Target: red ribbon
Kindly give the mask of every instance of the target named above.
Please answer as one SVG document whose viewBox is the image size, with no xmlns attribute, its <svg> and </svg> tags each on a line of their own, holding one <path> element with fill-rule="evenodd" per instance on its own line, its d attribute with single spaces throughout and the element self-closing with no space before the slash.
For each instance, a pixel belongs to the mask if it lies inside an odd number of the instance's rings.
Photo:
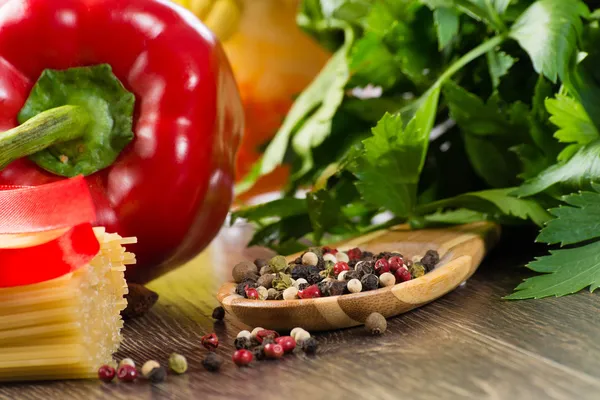
<svg viewBox="0 0 600 400">
<path fill-rule="evenodd" d="M 36 187 L 0 187 L 0 287 L 9 287 L 33 284 L 60 277 L 88 264 L 98 254 L 100 247 L 93 231 L 91 223 L 96 219 L 95 210 L 87 184 L 82 176 Z M 34 241 L 35 245 L 23 247 L 22 242 Z"/>
</svg>

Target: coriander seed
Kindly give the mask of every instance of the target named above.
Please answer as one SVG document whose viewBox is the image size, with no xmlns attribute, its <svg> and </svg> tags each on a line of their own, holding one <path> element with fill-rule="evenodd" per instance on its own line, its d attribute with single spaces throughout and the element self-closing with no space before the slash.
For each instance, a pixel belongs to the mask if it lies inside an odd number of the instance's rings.
<svg viewBox="0 0 600 400">
<path fill-rule="evenodd" d="M 142 375 L 146 378 L 148 378 L 152 370 L 160 367 L 160 365 L 157 361 L 153 360 L 148 360 L 142 367 L 142 371 L 141 369 Z"/>
<path fill-rule="evenodd" d="M 286 300 L 292 300 L 298 298 L 298 294 L 299 292 L 298 288 L 294 287 L 289 287 L 283 291 L 283 299 Z"/>
<path fill-rule="evenodd" d="M 362 291 L 362 282 L 357 279 L 352 279 L 347 283 L 347 287 L 350 292 L 353 293 L 358 293 Z"/>
<path fill-rule="evenodd" d="M 258 277 L 258 270 L 255 264 L 246 260 L 235 265 L 232 272 L 232 277 L 236 283 L 240 283 L 249 278 L 256 280 Z"/>
<path fill-rule="evenodd" d="M 260 287 L 265 287 L 263 288 L 268 289 L 272 288 L 272 284 L 274 279 L 275 279 L 275 275 L 269 273 L 264 275 L 260 276 L 257 281 L 257 285 Z"/>
<path fill-rule="evenodd" d="M 367 318 L 365 322 L 365 329 L 373 335 L 380 335 L 384 333 L 387 329 L 387 322 L 384 316 L 378 313 L 371 313 Z"/>
<path fill-rule="evenodd" d="M 186 358 L 182 355 L 177 353 L 172 353 L 169 358 L 169 367 L 174 373 L 179 374 L 183 374 L 187 371 L 188 367 L 188 363 Z"/>
<path fill-rule="evenodd" d="M 225 316 L 225 310 L 224 308 L 219 306 L 214 309 L 212 314 L 212 318 L 219 321 L 223 320 Z"/>
<path fill-rule="evenodd" d="M 259 273 L 260 275 L 261 276 L 271 274 L 275 273 L 274 272 L 269 265 L 266 265 L 261 268 Z"/>
<path fill-rule="evenodd" d="M 387 287 L 395 285 L 396 281 L 395 277 L 392 273 L 388 272 L 389 273 L 383 273 L 379 278 L 379 282 L 382 287 Z"/>
<path fill-rule="evenodd" d="M 268 264 L 268 261 L 264 259 L 256 259 L 254 262 L 258 270 L 259 270 L 265 266 L 269 265 Z"/>
<path fill-rule="evenodd" d="M 220 369 L 222 364 L 223 364 L 223 358 L 218 355 L 214 353 L 210 353 L 203 359 L 202 363 L 203 367 L 207 370 L 211 372 L 216 372 Z"/>
</svg>

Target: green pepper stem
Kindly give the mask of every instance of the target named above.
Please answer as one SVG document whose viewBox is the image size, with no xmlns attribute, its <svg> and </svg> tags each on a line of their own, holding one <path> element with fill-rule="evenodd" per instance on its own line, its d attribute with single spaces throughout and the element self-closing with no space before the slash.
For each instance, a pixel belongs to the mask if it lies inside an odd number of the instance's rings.
<svg viewBox="0 0 600 400">
<path fill-rule="evenodd" d="M 58 143 L 62 143 L 79 138 L 83 135 L 91 120 L 90 116 L 84 107 L 67 105 L 45 111 L 30 119 L 21 125 L 0 134 L 0 170 L 13 161 L 36 153 Z"/>
</svg>

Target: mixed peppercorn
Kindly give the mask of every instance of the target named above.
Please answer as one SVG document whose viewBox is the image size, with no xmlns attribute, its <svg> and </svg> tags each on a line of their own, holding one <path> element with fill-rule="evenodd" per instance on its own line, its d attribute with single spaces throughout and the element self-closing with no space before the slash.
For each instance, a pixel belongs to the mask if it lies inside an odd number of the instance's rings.
<svg viewBox="0 0 600 400">
<path fill-rule="evenodd" d="M 289 264 L 284 256 L 279 255 L 267 260 L 259 259 L 253 262 L 245 261 L 234 266 L 232 276 L 237 285 L 235 293 L 248 299 L 263 300 L 281 300 L 306 299 L 363 292 L 390 286 L 420 277 L 434 269 L 439 260 L 439 254 L 434 250 L 428 250 L 424 256 L 416 256 L 409 260 L 397 252 L 384 252 L 376 254 L 356 248 L 344 252 L 327 247 L 311 248 Z"/>
</svg>

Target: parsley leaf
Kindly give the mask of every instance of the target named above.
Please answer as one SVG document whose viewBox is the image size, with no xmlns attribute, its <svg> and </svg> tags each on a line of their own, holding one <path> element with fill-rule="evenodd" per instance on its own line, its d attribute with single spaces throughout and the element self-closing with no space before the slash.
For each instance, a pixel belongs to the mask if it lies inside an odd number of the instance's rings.
<svg viewBox="0 0 600 400">
<path fill-rule="evenodd" d="M 554 99 L 547 99 L 545 103 L 548 111 L 551 115 L 548 120 L 560 128 L 554 135 L 560 142 L 573 143 L 584 145 L 600 138 L 600 134 L 590 119 L 582 105 L 574 99 L 564 94 L 558 93 Z"/>
<path fill-rule="evenodd" d="M 303 199 L 291 198 L 282 198 L 266 203 L 259 204 L 255 206 L 243 208 L 232 213 L 230 223 L 233 224 L 236 220 L 241 218 L 246 220 L 259 222 L 264 219 L 274 217 L 284 218 L 303 214 L 307 212 L 307 207 L 306 203 Z"/>
<path fill-rule="evenodd" d="M 457 196 L 453 198 L 442 200 L 418 207 L 417 212 L 424 214 L 433 211 L 438 211 L 450 208 L 463 208 L 487 214 L 488 219 L 497 219 L 506 216 L 511 216 L 523 220 L 530 220 L 540 226 L 551 218 L 547 211 L 534 200 L 528 199 L 521 199 L 511 196 L 513 189 L 509 188 L 503 189 L 493 189 L 469 193 Z"/>
<path fill-rule="evenodd" d="M 527 181 L 514 192 L 514 195 L 522 197 L 532 196 L 552 188 L 554 192 L 563 193 L 569 193 L 575 190 L 586 189 L 591 186 L 591 182 L 600 180 L 600 139 L 584 146 L 577 151 L 568 161 L 559 163 L 548 168 L 535 177 Z"/>
<path fill-rule="evenodd" d="M 551 209 L 550 212 L 555 218 L 548 223 L 538 236 L 537 241 L 552 244 L 560 243 L 562 246 L 599 238 L 600 234 L 600 186 L 593 185 L 594 192 L 581 192 L 569 195 L 563 197 L 563 201 L 568 205 Z"/>
<path fill-rule="evenodd" d="M 364 153 L 352 162 L 349 167 L 358 180 L 356 185 L 364 200 L 371 204 L 388 209 L 400 217 L 406 217 L 410 215 L 416 202 L 417 190 L 420 174 L 424 164 L 429 142 L 429 134 L 433 124 L 440 92 L 439 88 L 431 91 L 414 117 L 404 129 L 401 114 L 386 114 L 372 131 L 374 137 L 364 140 Z"/>
<path fill-rule="evenodd" d="M 439 49 L 441 50 L 448 46 L 448 44 L 459 34 L 460 23 L 459 14 L 451 8 L 441 7 L 434 10 L 434 19 L 437 31 Z"/>
<path fill-rule="evenodd" d="M 582 17 L 589 15 L 589 11 L 586 5 L 580 0 L 538 0 L 531 5 L 517 20 L 513 25 L 510 31 L 510 37 L 518 41 L 522 48 L 527 51 L 533 63 L 535 71 L 543 74 L 554 83 L 559 76 L 562 80 L 566 76 L 570 60 L 577 49 L 577 44 L 583 29 Z"/>
<path fill-rule="evenodd" d="M 486 54 L 490 76 L 492 80 L 493 87 L 496 88 L 499 86 L 501 78 L 506 75 L 517 60 L 509 55 L 502 51 L 496 50 L 492 50 Z"/>
<path fill-rule="evenodd" d="M 535 298 L 535 299 L 552 296 L 558 297 L 578 292 L 589 285 L 591 293 L 600 286 L 600 241 L 575 248 L 550 251 L 550 255 L 538 258 L 526 266 L 536 272 L 543 273 L 543 275 L 533 277 L 526 280 L 515 288 L 515 293 L 504 298 L 510 300 Z"/>
</svg>

